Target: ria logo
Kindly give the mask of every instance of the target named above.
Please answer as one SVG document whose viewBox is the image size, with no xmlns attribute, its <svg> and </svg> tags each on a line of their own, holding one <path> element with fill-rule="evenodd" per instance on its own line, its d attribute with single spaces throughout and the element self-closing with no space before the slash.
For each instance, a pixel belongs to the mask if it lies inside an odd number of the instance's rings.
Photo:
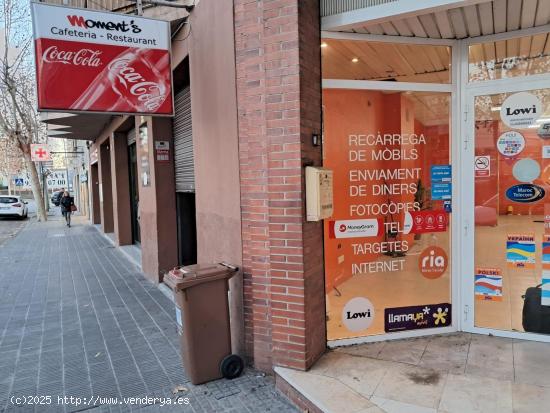
<svg viewBox="0 0 550 413">
<path fill-rule="evenodd" d="M 339 227 L 339 231 L 341 232 L 345 232 L 347 230 L 347 226 L 345 224 L 341 224 Z"/>
<path fill-rule="evenodd" d="M 67 18 L 71 26 L 75 27 L 76 26 L 86 29 L 91 29 L 96 28 L 103 29 L 111 31 L 116 31 L 125 32 L 132 31 L 132 33 L 140 33 L 142 30 L 138 25 L 134 23 L 134 20 L 130 20 L 130 23 L 125 21 L 116 23 L 111 21 L 107 21 L 107 22 L 99 20 L 85 19 L 84 17 L 76 15 L 67 15 Z"/>
<path fill-rule="evenodd" d="M 440 277 L 446 271 L 448 264 L 448 259 L 446 253 L 442 248 L 434 246 L 430 246 L 423 251 L 420 255 L 419 260 L 419 269 L 423 276 L 429 279 L 435 279 Z"/>
<path fill-rule="evenodd" d="M 346 303 L 342 311 L 342 321 L 345 327 L 349 330 L 355 332 L 361 331 L 369 328 L 374 318 L 374 307 L 370 301 L 364 297 L 355 297 Z"/>
</svg>

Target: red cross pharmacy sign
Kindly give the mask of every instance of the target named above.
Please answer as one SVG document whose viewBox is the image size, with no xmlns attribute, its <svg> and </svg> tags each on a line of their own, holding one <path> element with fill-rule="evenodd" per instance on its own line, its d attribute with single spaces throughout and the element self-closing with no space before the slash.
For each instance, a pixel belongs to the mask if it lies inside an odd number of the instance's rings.
<svg viewBox="0 0 550 413">
<path fill-rule="evenodd" d="M 31 144 L 31 160 L 37 162 L 50 161 L 51 159 L 50 153 L 48 149 L 47 144 Z"/>
</svg>

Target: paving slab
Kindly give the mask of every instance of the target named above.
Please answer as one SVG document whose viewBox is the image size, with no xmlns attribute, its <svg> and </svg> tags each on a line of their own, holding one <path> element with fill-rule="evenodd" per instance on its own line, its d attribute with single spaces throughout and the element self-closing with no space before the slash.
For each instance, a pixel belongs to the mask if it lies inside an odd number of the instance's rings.
<svg viewBox="0 0 550 413">
<path fill-rule="evenodd" d="M 0 411 L 72 412 L 81 411 L 104 412 L 148 411 L 178 412 L 296 412 L 295 407 L 275 389 L 274 379 L 250 368 L 236 380 L 220 380 L 196 387 L 190 383 L 182 366 L 173 303 L 138 271 L 132 262 L 93 227 L 76 219 L 72 228 L 66 227 L 55 217 L 46 223 L 29 222 L 17 235 L 6 240 L 0 250 Z M 15 395 L 26 396 L 51 396 L 51 405 L 16 407 L 10 398 Z M 141 402 L 119 404 L 122 397 L 137 397 Z M 156 401 L 147 402 L 146 397 L 158 397 Z M 79 406 L 69 400 L 79 398 Z M 173 393 L 174 387 L 179 387 L 181 391 Z M 187 398 L 189 403 L 180 402 Z"/>
</svg>

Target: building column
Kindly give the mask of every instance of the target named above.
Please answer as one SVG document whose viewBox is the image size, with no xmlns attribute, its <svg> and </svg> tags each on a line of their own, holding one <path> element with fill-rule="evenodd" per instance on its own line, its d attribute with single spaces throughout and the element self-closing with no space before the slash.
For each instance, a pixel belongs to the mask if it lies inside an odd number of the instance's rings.
<svg viewBox="0 0 550 413">
<path fill-rule="evenodd" d="M 175 185 L 173 154 L 172 123 L 171 119 L 166 118 L 136 117 L 137 147 L 140 203 L 139 208 L 141 233 L 142 265 L 143 272 L 155 283 L 162 282 L 163 275 L 178 264 Z M 156 155 L 155 146 L 155 141 L 169 141 L 169 160 L 158 160 Z"/>
<path fill-rule="evenodd" d="M 129 245 L 133 243 L 132 234 L 130 206 L 129 170 L 128 161 L 128 147 L 126 134 L 114 132 L 109 138 L 110 144 L 111 165 L 115 166 L 111 168 L 112 176 L 113 221 L 117 245 Z"/>
<path fill-rule="evenodd" d="M 322 222 L 306 222 L 304 170 L 307 165 L 321 165 L 321 148 L 312 146 L 312 133 L 321 133 L 321 91 L 319 2 L 315 0 L 291 0 L 282 2 L 234 0 L 237 81 L 240 157 L 246 345 L 256 367 L 267 371 L 278 365 L 308 370 L 326 349 L 326 333 Z"/>
<path fill-rule="evenodd" d="M 110 150 L 109 141 L 99 146 L 99 194 L 101 217 L 101 222 L 103 233 L 110 233 L 114 231 L 113 216 L 113 198 L 111 172 Z"/>
<path fill-rule="evenodd" d="M 99 187 L 99 169 L 98 162 L 90 165 L 90 178 L 89 176 L 90 183 L 91 205 L 91 220 L 92 224 L 100 224 L 101 222 L 100 204 Z"/>
</svg>

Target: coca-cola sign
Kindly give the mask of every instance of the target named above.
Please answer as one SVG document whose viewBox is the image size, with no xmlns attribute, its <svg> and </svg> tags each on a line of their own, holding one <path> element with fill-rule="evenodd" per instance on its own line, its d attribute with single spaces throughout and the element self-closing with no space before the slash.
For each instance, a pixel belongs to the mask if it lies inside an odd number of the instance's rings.
<svg viewBox="0 0 550 413">
<path fill-rule="evenodd" d="M 53 63 L 57 62 L 63 64 L 70 64 L 78 66 L 84 66 L 97 67 L 103 64 L 100 58 L 102 52 L 96 49 L 96 50 L 85 48 L 75 51 L 60 50 L 56 45 L 47 48 L 42 55 L 42 60 L 47 63 Z"/>
<path fill-rule="evenodd" d="M 123 89 L 122 95 L 126 92 L 133 96 L 137 97 L 137 100 L 142 103 L 144 107 L 151 111 L 157 110 L 165 99 L 166 86 L 160 82 L 150 81 L 132 65 L 132 61 L 128 58 L 114 59 L 108 66 L 109 73 L 113 80 L 113 87 L 117 84 Z"/>
<path fill-rule="evenodd" d="M 173 115 L 173 108 L 169 26 L 168 22 L 128 15 L 69 8 L 39 3 L 31 3 L 35 38 L 35 48 L 39 111 L 102 112 L 153 115 Z"/>
</svg>

